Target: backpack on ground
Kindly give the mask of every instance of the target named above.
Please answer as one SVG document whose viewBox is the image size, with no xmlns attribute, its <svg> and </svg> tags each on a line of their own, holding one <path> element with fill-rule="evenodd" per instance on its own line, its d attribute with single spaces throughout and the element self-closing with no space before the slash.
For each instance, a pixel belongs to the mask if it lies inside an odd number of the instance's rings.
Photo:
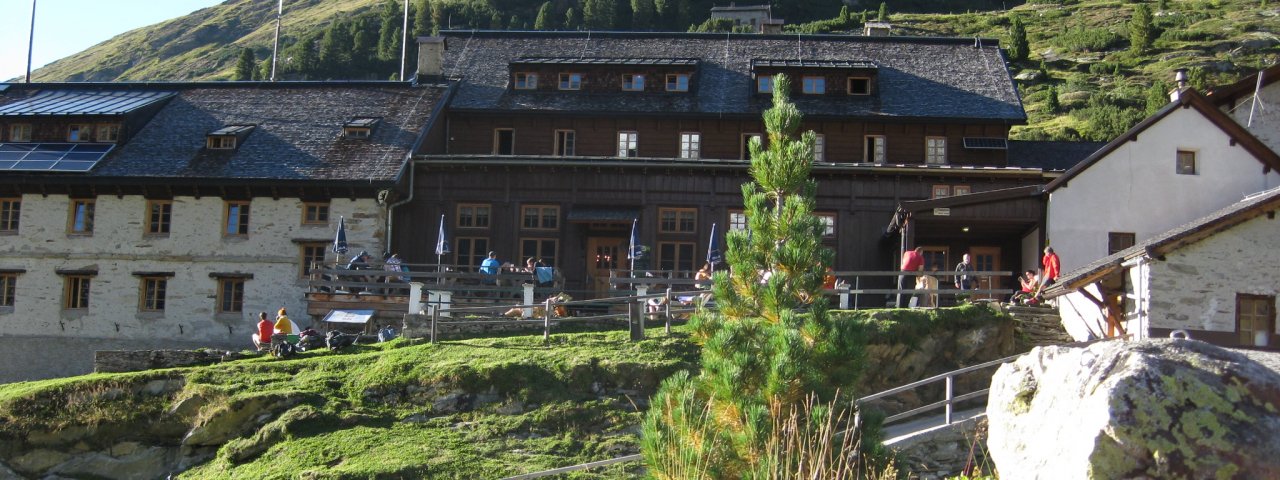
<svg viewBox="0 0 1280 480">
<path fill-rule="evenodd" d="M 296 352 L 295 346 L 286 342 L 281 342 L 273 346 L 271 352 L 272 355 L 277 358 L 282 359 L 288 358 L 294 356 Z"/>
<path fill-rule="evenodd" d="M 321 348 L 326 346 L 326 338 L 313 330 L 309 332 L 305 332 L 299 337 L 299 341 L 297 343 L 297 349 L 300 351 L 306 351 Z"/>
<path fill-rule="evenodd" d="M 390 326 L 386 326 L 379 331 L 377 336 L 379 342 L 386 342 L 395 339 L 397 336 L 396 330 Z"/>
<path fill-rule="evenodd" d="M 344 334 L 336 330 L 328 332 L 326 339 L 326 345 L 331 350 L 337 350 L 356 344 L 357 335 Z"/>
</svg>

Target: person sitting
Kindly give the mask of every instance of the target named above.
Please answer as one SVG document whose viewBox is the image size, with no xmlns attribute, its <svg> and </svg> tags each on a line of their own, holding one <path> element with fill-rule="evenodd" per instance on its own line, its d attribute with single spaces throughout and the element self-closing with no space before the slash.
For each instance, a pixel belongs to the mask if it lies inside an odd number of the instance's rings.
<svg viewBox="0 0 1280 480">
<path fill-rule="evenodd" d="M 501 263 L 498 259 L 495 251 L 489 251 L 486 259 L 484 259 L 477 270 L 487 278 L 482 279 L 482 284 L 487 285 L 496 285 L 496 277 L 499 272 L 501 267 Z"/>
<path fill-rule="evenodd" d="M 1010 300 L 1011 303 L 1030 303 L 1035 301 L 1036 292 L 1039 287 L 1039 276 L 1036 271 L 1028 270 L 1019 279 L 1021 289 L 1012 296 Z"/>
<path fill-rule="evenodd" d="M 695 282 L 694 287 L 701 290 L 708 289 L 711 285 L 709 281 L 712 279 L 711 269 L 712 267 L 710 263 L 707 263 L 695 273 L 694 278 Z"/>
<path fill-rule="evenodd" d="M 272 322 L 268 320 L 266 312 L 260 312 L 259 316 L 260 320 L 257 325 L 257 332 L 252 335 L 252 340 L 257 351 L 263 351 L 269 348 L 274 326 Z"/>
<path fill-rule="evenodd" d="M 288 318 L 286 308 L 281 308 L 278 313 L 274 327 L 274 332 L 277 334 L 281 334 L 285 335 L 286 339 L 289 343 L 295 343 L 298 341 L 298 337 L 293 330 L 293 326 L 292 321 Z"/>
</svg>

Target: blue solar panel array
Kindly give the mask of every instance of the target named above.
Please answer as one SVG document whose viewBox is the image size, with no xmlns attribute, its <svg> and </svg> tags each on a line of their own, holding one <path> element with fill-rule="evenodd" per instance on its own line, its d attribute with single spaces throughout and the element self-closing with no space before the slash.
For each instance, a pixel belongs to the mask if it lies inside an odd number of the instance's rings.
<svg viewBox="0 0 1280 480">
<path fill-rule="evenodd" d="M 113 149 L 116 144 L 86 143 L 0 143 L 0 171 L 88 172 Z"/>
<path fill-rule="evenodd" d="M 122 115 L 151 104 L 172 97 L 175 93 L 163 91 L 134 90 L 112 91 L 108 90 L 70 91 L 61 91 L 55 90 L 41 92 L 31 97 L 0 106 L 0 116 L 61 115 Z"/>
</svg>

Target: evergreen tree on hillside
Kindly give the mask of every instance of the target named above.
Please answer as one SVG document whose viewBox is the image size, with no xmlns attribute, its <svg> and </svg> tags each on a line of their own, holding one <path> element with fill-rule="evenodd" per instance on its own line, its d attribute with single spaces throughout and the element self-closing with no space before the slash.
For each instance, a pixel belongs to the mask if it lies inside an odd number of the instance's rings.
<svg viewBox="0 0 1280 480">
<path fill-rule="evenodd" d="M 1061 108 L 1058 91 L 1056 86 L 1050 86 L 1048 92 L 1046 99 L 1046 111 L 1053 113 L 1057 113 Z"/>
<path fill-rule="evenodd" d="M 537 14 L 533 28 L 540 31 L 551 30 L 555 30 L 557 26 L 553 17 L 554 13 L 552 3 L 548 1 L 542 4 Z"/>
<path fill-rule="evenodd" d="M 659 30 L 674 30 L 673 27 L 676 9 L 674 4 L 675 0 L 654 0 L 654 23 Z"/>
<path fill-rule="evenodd" d="M 1169 84 L 1163 81 L 1156 81 L 1148 89 L 1145 98 L 1145 108 L 1144 113 L 1148 116 L 1154 114 L 1170 102 L 1169 92 L 1173 89 Z"/>
<path fill-rule="evenodd" d="M 436 32 L 435 26 L 432 21 L 432 2 L 429 0 L 419 0 L 413 6 L 412 26 L 413 38 L 432 35 Z"/>
<path fill-rule="evenodd" d="M 343 67 L 349 64 L 351 59 L 351 48 L 353 44 L 349 26 L 345 21 L 335 20 L 325 31 L 321 41 L 319 55 L 320 68 L 319 73 L 327 78 L 339 78 L 344 76 Z"/>
<path fill-rule="evenodd" d="M 402 11 L 397 7 L 398 3 L 394 0 L 385 0 L 379 12 L 379 37 L 377 47 L 377 55 L 380 60 L 391 61 L 399 58 L 400 52 L 400 33 Z"/>
<path fill-rule="evenodd" d="M 610 30 L 614 29 L 616 9 L 616 0 L 584 0 L 583 5 L 583 24 L 586 29 L 591 30 Z"/>
<path fill-rule="evenodd" d="M 1131 47 L 1136 53 L 1141 53 L 1150 49 L 1154 39 L 1154 29 L 1151 10 L 1146 4 L 1139 4 L 1135 7 L 1133 15 L 1129 23 L 1129 27 Z"/>
<path fill-rule="evenodd" d="M 374 35 L 369 27 L 367 20 L 362 18 L 355 24 L 353 38 L 351 57 L 351 61 L 347 68 L 347 76 L 358 75 L 362 76 L 366 74 L 371 73 L 377 69 L 377 46 Z"/>
<path fill-rule="evenodd" d="M 877 19 L 878 22 L 884 22 L 888 21 L 889 16 L 888 15 L 888 9 L 886 3 L 882 2 L 879 7 Z"/>
<path fill-rule="evenodd" d="M 1020 16 L 1013 15 L 1010 28 L 1010 45 L 1008 51 L 1010 60 L 1015 61 L 1026 61 L 1029 55 L 1029 46 L 1027 38 L 1026 31 Z"/>
<path fill-rule="evenodd" d="M 252 80 L 254 76 L 255 58 L 253 50 L 247 47 L 242 49 L 232 79 L 238 81 L 245 81 Z"/>
<path fill-rule="evenodd" d="M 655 30 L 654 20 L 655 14 L 655 7 L 654 0 L 631 0 L 632 18 L 632 30 Z"/>
<path fill-rule="evenodd" d="M 564 25 L 566 30 L 579 30 L 581 26 L 581 19 L 580 19 L 577 11 L 571 7 L 565 12 L 565 21 Z"/>
<path fill-rule="evenodd" d="M 803 415 L 793 428 L 782 430 L 775 421 L 795 415 L 800 404 L 814 395 L 821 402 L 831 401 L 837 388 L 851 384 L 856 377 L 858 359 L 848 337 L 832 327 L 821 291 L 826 265 L 831 265 L 835 254 L 821 244 L 825 226 L 813 213 L 817 184 L 810 176 L 816 134 L 810 131 L 798 136 L 802 115 L 789 98 L 789 80 L 782 74 L 776 78 L 772 107 L 764 113 L 768 141 L 752 140 L 750 174 L 755 181 L 742 185 L 747 231 L 731 231 L 726 237 L 728 269 L 715 273 L 712 287 L 718 310 L 699 308 L 691 323 L 695 337 L 703 346 L 700 372 L 695 377 L 683 372 L 667 379 L 653 399 L 643 427 L 642 449 L 650 474 L 659 479 L 712 478 L 847 478 L 821 475 L 813 470 L 840 462 L 844 453 L 839 448 L 798 461 L 805 452 L 778 447 L 778 439 L 794 435 L 812 439 L 814 417 Z"/>
</svg>

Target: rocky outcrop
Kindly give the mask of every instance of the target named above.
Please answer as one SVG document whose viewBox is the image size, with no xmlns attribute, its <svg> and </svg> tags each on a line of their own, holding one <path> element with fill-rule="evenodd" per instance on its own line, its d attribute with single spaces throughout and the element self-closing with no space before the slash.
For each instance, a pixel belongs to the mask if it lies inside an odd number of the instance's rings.
<svg viewBox="0 0 1280 480">
<path fill-rule="evenodd" d="M 1040 347 L 1013 363 L 1002 366 L 993 379 L 987 412 L 990 424 L 988 447 L 1001 478 L 1092 478 L 1103 479 L 1126 478 L 1280 478 L 1280 444 L 1274 432 L 1280 431 L 1280 375 L 1240 354 L 1197 341 L 1179 340 L 1151 340 L 1135 342 L 1109 341 L 1082 347 Z"/>
</svg>

